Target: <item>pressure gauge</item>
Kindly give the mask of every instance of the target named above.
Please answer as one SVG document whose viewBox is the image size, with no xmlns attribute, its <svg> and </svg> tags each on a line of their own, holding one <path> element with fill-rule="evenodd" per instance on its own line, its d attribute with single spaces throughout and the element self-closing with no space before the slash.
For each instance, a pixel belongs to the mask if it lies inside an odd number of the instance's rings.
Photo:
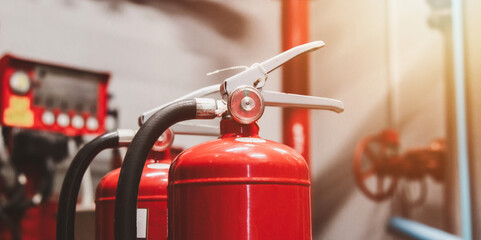
<svg viewBox="0 0 481 240">
<path fill-rule="evenodd" d="M 84 126 L 85 122 L 83 117 L 79 115 L 75 115 L 72 119 L 72 126 L 77 129 L 82 129 Z"/>
<path fill-rule="evenodd" d="M 50 111 L 45 111 L 42 115 L 42 121 L 45 125 L 50 126 L 54 124 L 55 122 L 55 117 L 54 113 L 53 113 Z"/>
<path fill-rule="evenodd" d="M 257 89 L 249 86 L 240 86 L 233 91 L 229 97 L 227 106 L 230 113 L 233 119 L 242 124 L 249 124 L 258 120 L 262 116 L 265 107 L 264 102 L 262 96 Z"/>
<path fill-rule="evenodd" d="M 70 122 L 70 118 L 67 114 L 63 113 L 59 113 L 61 114 L 58 114 L 57 119 L 57 124 L 62 127 L 66 127 L 69 126 Z"/>
<path fill-rule="evenodd" d="M 97 119 L 93 117 L 89 117 L 87 120 L 86 125 L 87 129 L 93 131 L 98 129 L 99 125 L 99 124 Z"/>
<path fill-rule="evenodd" d="M 21 71 L 17 71 L 11 76 L 9 81 L 10 87 L 13 92 L 17 94 L 22 95 L 26 94 L 30 89 L 31 85 L 31 81 L 29 77 L 26 72 Z"/>
</svg>

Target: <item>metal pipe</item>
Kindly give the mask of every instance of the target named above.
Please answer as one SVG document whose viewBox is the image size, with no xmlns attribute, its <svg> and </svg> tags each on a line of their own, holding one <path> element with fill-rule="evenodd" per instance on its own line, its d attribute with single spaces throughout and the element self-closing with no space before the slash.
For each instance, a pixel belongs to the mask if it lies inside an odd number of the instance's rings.
<svg viewBox="0 0 481 240">
<path fill-rule="evenodd" d="M 453 52 L 454 81 L 455 93 L 456 119 L 457 138 L 458 158 L 458 170 L 460 189 L 461 226 L 463 239 L 468 240 L 472 239 L 471 207 L 470 198 L 469 167 L 469 163 L 466 120 L 466 105 L 465 76 L 464 53 L 463 11 L 463 0 L 451 0 L 452 18 L 452 30 Z"/>
<path fill-rule="evenodd" d="M 309 7 L 310 1 L 304 0 L 282 0 L 282 46 L 283 50 L 287 50 L 293 47 L 309 42 Z M 283 120 L 283 136 L 282 134 L 283 143 L 293 148 L 305 158 L 308 164 L 310 164 L 310 119 L 309 110 L 303 109 L 286 108 L 282 110 Z M 284 65 L 283 69 L 282 84 L 282 92 L 291 93 L 309 95 L 309 60 L 307 56 L 300 56 Z"/>
<path fill-rule="evenodd" d="M 439 240 L 462 240 L 459 237 L 431 227 L 417 222 L 412 221 L 398 217 L 392 217 L 389 221 L 387 227 L 389 231 L 393 231 L 399 234 L 412 238 L 419 240 L 430 240 L 434 239 Z"/>
</svg>

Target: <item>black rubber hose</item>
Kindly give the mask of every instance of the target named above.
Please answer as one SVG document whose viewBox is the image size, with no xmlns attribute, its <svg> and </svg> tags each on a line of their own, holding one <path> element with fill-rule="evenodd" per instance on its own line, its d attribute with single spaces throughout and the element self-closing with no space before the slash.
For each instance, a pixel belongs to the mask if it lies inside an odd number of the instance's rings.
<svg viewBox="0 0 481 240">
<path fill-rule="evenodd" d="M 171 104 L 160 110 L 151 117 L 141 126 L 131 143 L 128 149 L 122 165 L 119 177 L 115 201 L 115 206 L 114 231 L 116 240 L 128 240 L 137 239 L 136 234 L 136 215 L 137 201 L 139 186 L 144 165 L 148 155 L 154 144 L 164 131 L 176 123 L 182 121 L 196 118 L 196 104 L 195 100 L 187 100 Z"/>
<path fill-rule="evenodd" d="M 76 155 L 71 163 L 65 176 L 60 194 L 57 217 L 57 240 L 74 240 L 74 232 L 76 208 L 77 200 L 82 179 L 89 165 L 99 152 L 106 149 L 119 147 L 119 137 L 117 132 L 109 132 L 111 133 L 106 133 L 94 139 L 82 147 Z"/>
</svg>

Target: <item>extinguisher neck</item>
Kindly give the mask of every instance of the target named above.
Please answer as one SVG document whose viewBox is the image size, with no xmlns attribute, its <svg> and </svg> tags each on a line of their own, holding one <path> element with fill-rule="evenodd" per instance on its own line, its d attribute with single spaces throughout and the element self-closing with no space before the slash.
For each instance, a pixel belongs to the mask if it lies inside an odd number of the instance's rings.
<svg viewBox="0 0 481 240">
<path fill-rule="evenodd" d="M 258 136 L 259 131 L 259 127 L 257 123 L 257 122 L 252 123 L 248 124 L 242 124 L 232 119 L 228 118 L 223 118 L 220 123 L 220 129 L 222 138 L 227 137 L 233 137 L 238 136 L 247 137 Z"/>
<path fill-rule="evenodd" d="M 148 155 L 146 164 L 148 163 L 164 161 L 165 160 L 170 159 L 170 149 L 167 149 L 163 151 L 159 151 L 151 150 Z"/>
</svg>

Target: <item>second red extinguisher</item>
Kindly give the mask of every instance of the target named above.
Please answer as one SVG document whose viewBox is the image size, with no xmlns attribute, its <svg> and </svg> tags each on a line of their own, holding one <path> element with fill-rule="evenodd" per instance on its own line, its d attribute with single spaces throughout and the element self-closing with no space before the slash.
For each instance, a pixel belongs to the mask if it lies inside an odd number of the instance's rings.
<svg viewBox="0 0 481 240">
<path fill-rule="evenodd" d="M 167 188 L 168 170 L 171 163 L 170 150 L 169 148 L 173 139 L 173 132 L 169 129 L 162 135 L 161 140 L 156 142 L 150 153 L 144 167 L 139 189 L 137 217 L 138 238 L 158 239 L 163 240 L 167 235 L 167 231 L 166 227 L 156 227 L 159 226 L 167 226 Z M 97 240 L 114 240 L 113 218 L 114 220 L 115 195 L 120 168 L 112 171 L 103 177 L 97 186 L 95 204 L 96 202 L 95 219 L 95 234 Z"/>
<path fill-rule="evenodd" d="M 175 131 L 170 128 L 162 134 L 151 150 L 146 160 L 139 187 L 137 211 L 137 238 L 153 240 L 165 240 L 167 237 L 167 196 L 168 174 L 171 163 L 174 156 L 171 156 L 171 146 L 174 139 L 174 131 L 179 134 L 211 136 L 219 136 L 219 129 L 204 125 L 192 125 L 180 124 L 173 127 Z M 115 198 L 120 168 L 110 172 L 102 178 L 97 187 L 96 193 L 95 226 L 95 234 L 97 240 L 114 240 L 114 226 L 113 222 L 114 218 Z"/>
</svg>

